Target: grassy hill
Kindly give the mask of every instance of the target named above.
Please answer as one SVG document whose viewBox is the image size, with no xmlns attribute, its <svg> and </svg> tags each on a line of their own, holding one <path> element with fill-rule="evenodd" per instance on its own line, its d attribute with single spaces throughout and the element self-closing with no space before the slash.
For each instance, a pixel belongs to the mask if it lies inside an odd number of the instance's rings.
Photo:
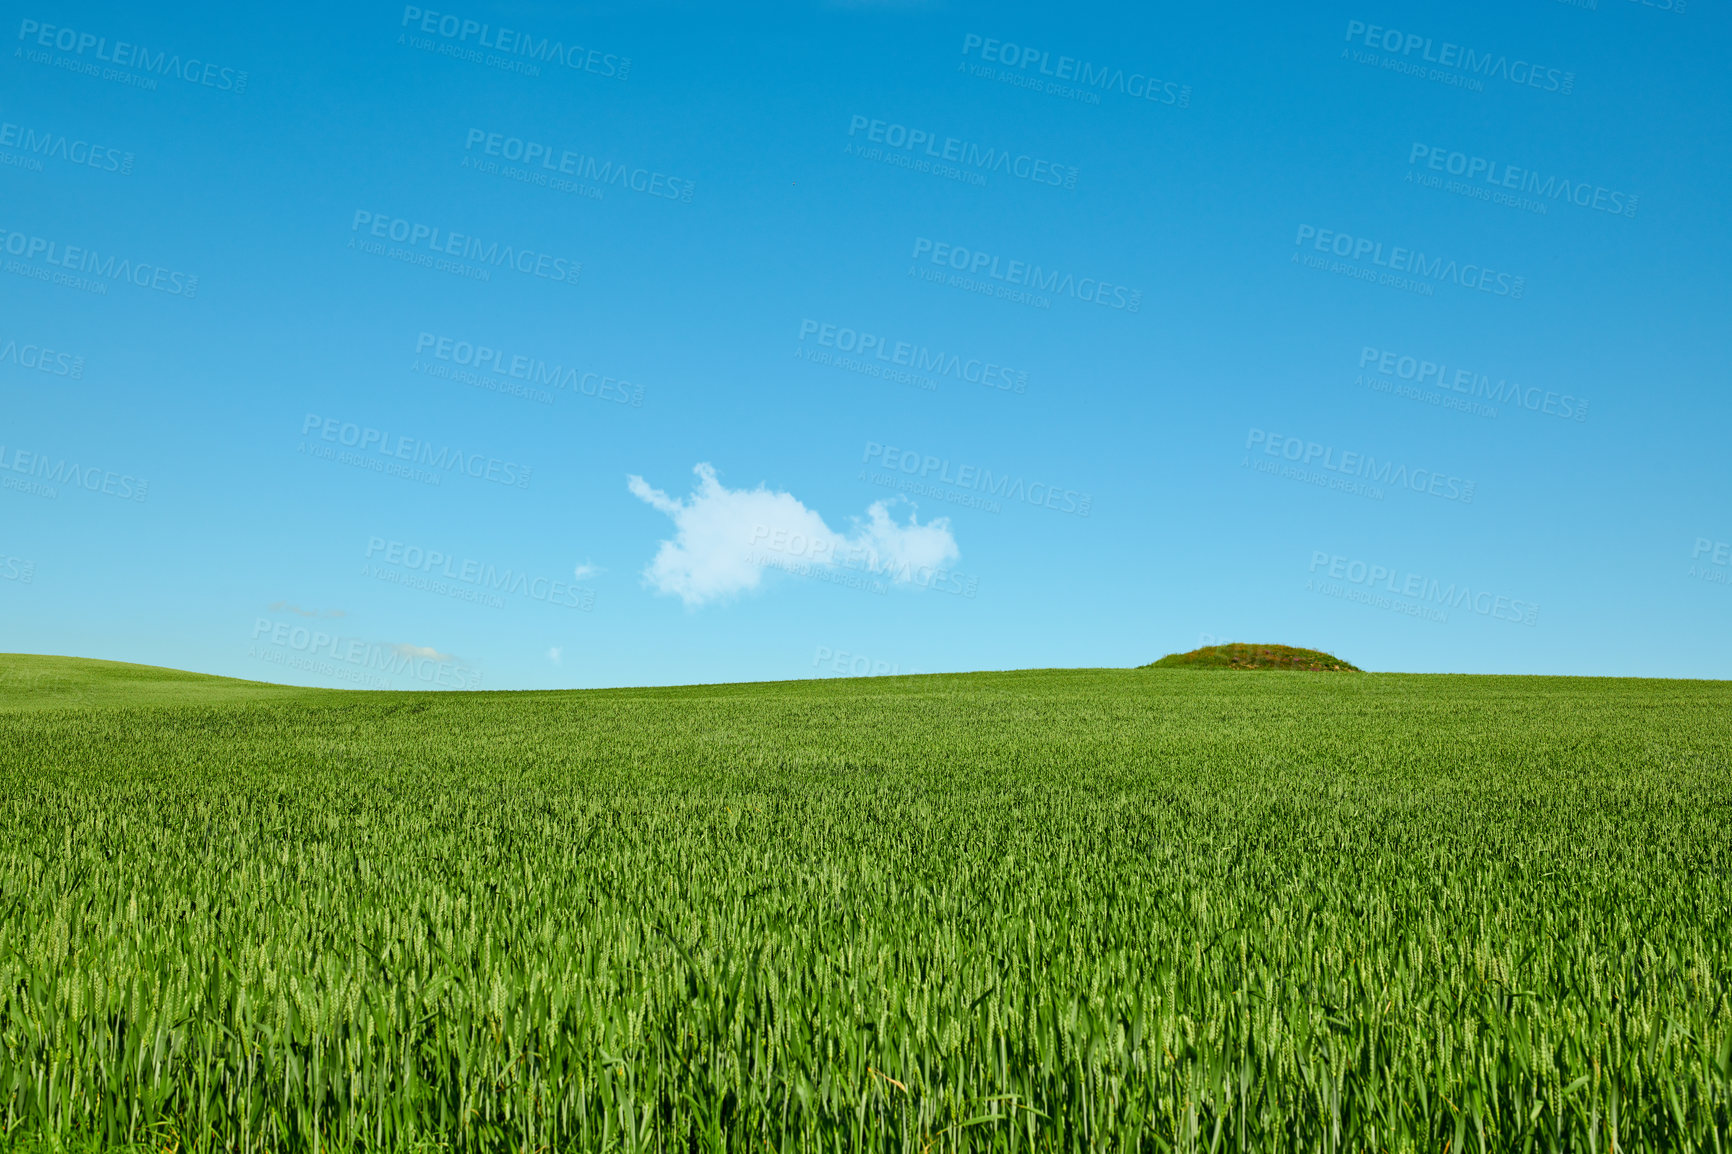
<svg viewBox="0 0 1732 1154">
<path fill-rule="evenodd" d="M 81 658 L 0 653 L 0 709 L 34 709 L 66 706 L 195 704 L 204 705 L 274 697 L 298 691 L 293 687 L 219 677 L 169 668 Z"/>
<path fill-rule="evenodd" d="M 1068 670 L 574 692 L 380 693 L 273 688 L 133 666 L 0 657 L 0 1068 L 9 1143 L 177 1148 L 782 1149 L 998 1149 L 1259 1149 L 1614 1149 L 1710 1150 L 1732 1121 L 1732 683 L 1400 675 L 1246 678 L 1232 671 Z"/>
<path fill-rule="evenodd" d="M 1186 653 L 1170 654 L 1142 668 L 1201 668 L 1247 670 L 1286 670 L 1320 672 L 1363 672 L 1355 666 L 1331 655 L 1317 650 L 1278 645 L 1231 643 L 1204 647 Z"/>
</svg>

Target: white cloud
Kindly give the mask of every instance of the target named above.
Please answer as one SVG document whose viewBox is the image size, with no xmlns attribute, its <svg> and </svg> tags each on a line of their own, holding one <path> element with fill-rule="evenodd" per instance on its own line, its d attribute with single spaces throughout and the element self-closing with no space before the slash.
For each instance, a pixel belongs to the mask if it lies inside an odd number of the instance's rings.
<svg viewBox="0 0 1732 1154">
<path fill-rule="evenodd" d="M 602 572 L 601 568 L 587 561 L 586 561 L 575 566 L 573 572 L 576 579 L 581 580 Z"/>
<path fill-rule="evenodd" d="M 556 664 L 561 664 L 562 652 L 562 647 L 555 646 L 549 648 L 547 652 L 547 658 Z"/>
<path fill-rule="evenodd" d="M 634 474 L 627 479 L 631 493 L 673 519 L 676 535 L 662 543 L 643 575 L 658 592 L 680 596 L 689 607 L 759 588 L 766 567 L 838 566 L 870 572 L 879 578 L 906 583 L 930 582 L 933 571 L 960 556 L 945 517 L 921 525 L 912 513 L 904 526 L 891 518 L 890 503 L 876 502 L 868 508 L 864 525 L 856 518 L 851 533 L 830 530 L 821 516 L 789 493 L 765 489 L 731 490 L 720 484 L 713 466 L 702 462 L 693 469 L 699 480 L 692 495 L 675 500 Z"/>
<path fill-rule="evenodd" d="M 403 657 L 425 659 L 443 663 L 455 660 L 454 656 L 437 651 L 434 647 L 418 646 L 402 643 L 397 643 L 388 646 L 389 650 Z"/>
</svg>

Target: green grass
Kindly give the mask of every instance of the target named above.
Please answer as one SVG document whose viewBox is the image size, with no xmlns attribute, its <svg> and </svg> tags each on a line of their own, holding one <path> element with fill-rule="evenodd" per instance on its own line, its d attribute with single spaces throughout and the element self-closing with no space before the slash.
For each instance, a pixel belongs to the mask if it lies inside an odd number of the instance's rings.
<svg viewBox="0 0 1732 1154">
<path fill-rule="evenodd" d="M 0 654 L 0 712 L 74 706 L 150 705 L 214 705 L 249 700 L 268 700 L 307 692 L 286 686 L 205 675 L 170 668 L 57 656 Z"/>
<path fill-rule="evenodd" d="M 1308 671 L 1313 672 L 1362 672 L 1359 668 L 1327 653 L 1317 650 L 1270 644 L 1231 643 L 1204 647 L 1184 653 L 1170 654 L 1142 668 L 1171 668 Z"/>
<path fill-rule="evenodd" d="M 1251 677 L 1212 671 L 1080 670 L 566 693 L 392 694 L 284 689 L 95 663 L 6 657 L 0 675 L 0 1146 L 183 1150 L 1425 1150 L 1727 1150 L 1732 1121 L 1732 683 L 1446 676 Z"/>
</svg>

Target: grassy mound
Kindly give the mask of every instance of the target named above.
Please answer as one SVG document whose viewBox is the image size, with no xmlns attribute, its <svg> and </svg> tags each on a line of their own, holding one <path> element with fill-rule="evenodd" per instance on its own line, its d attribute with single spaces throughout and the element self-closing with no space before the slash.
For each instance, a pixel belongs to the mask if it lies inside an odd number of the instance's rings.
<svg viewBox="0 0 1732 1154">
<path fill-rule="evenodd" d="M 45 708 L 73 705 L 159 705 L 181 703 L 211 704 L 297 691 L 290 687 L 196 673 L 170 668 L 74 657 L 16 654 L 0 654 L 0 710 Z"/>
<path fill-rule="evenodd" d="M 116 1149 L 151 1152 L 592 1150 L 1047 1151 L 1256 1150 L 1724 1151 L 1732 1125 L 1732 683 L 1365 673 L 1355 677 L 1233 678 L 1094 669 L 559 692 L 365 692 L 261 687 L 94 662 L 39 670 L 90 687 L 87 698 L 17 689 L 38 661 L 0 657 L 0 695 L 38 703 L 0 715 L 0 1151 Z"/>
<path fill-rule="evenodd" d="M 1247 670 L 1270 669 L 1327 672 L 1363 672 L 1357 667 L 1322 651 L 1281 645 L 1233 643 L 1203 647 L 1186 653 L 1168 655 L 1142 668 L 1214 668 Z"/>
</svg>

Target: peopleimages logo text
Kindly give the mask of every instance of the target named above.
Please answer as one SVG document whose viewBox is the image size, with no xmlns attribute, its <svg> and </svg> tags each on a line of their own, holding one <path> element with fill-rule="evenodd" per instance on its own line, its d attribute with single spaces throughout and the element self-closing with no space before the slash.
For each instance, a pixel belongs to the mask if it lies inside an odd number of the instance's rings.
<svg viewBox="0 0 1732 1154">
<path fill-rule="evenodd" d="M 179 79 L 187 83 L 239 94 L 246 90 L 248 72 L 165 51 L 153 51 L 145 46 L 117 40 L 111 44 L 107 37 L 30 19 L 22 19 L 17 40 L 42 48 L 84 57 L 123 68 L 135 69 L 155 76 Z"/>
<path fill-rule="evenodd" d="M 59 494 L 53 486 L 61 485 L 142 503 L 148 496 L 148 481 L 136 477 L 92 465 L 84 465 L 45 453 L 20 449 L 0 443 L 0 473 L 18 473 L 33 480 L 20 482 L 11 477 L 0 478 L 0 485 L 52 499 Z"/>
<path fill-rule="evenodd" d="M 586 72 L 623 81 L 629 77 L 631 58 L 580 46 L 506 27 L 497 27 L 473 19 L 405 5 L 400 27 L 440 38 L 455 46 L 470 46 L 541 64 L 556 63 L 570 70 Z"/>
<path fill-rule="evenodd" d="M 1632 218 L 1636 215 L 1640 197 L 1585 181 L 1574 181 L 1554 175 L 1543 176 L 1533 169 L 1414 141 L 1410 147 L 1408 180 L 1412 181 L 1415 167 L 1484 184 L 1494 190 L 1507 190 L 1555 202 L 1561 200 L 1579 207 Z"/>
<path fill-rule="evenodd" d="M 110 253 L 106 256 L 96 250 L 0 227 L 0 252 L 27 261 L 39 261 L 48 266 L 110 281 L 125 281 L 136 286 L 190 299 L 197 296 L 199 277 L 149 262 L 137 261 Z M 92 283 L 105 294 L 107 289 L 98 281 Z"/>
<path fill-rule="evenodd" d="M 1451 582 L 1447 585 L 1437 579 L 1389 566 L 1313 550 L 1309 571 L 1315 576 L 1346 582 L 1352 585 L 1451 609 L 1465 609 L 1480 616 L 1531 626 L 1536 625 L 1539 608 L 1536 603 L 1473 587 L 1466 583 Z"/>
<path fill-rule="evenodd" d="M 849 138 L 863 137 L 868 142 L 912 153 L 919 152 L 928 158 L 961 165 L 981 172 L 996 173 L 1036 183 L 1071 189 L 1076 187 L 1079 169 L 1046 158 L 941 135 L 934 131 L 855 114 L 850 117 Z"/>
<path fill-rule="evenodd" d="M 308 413 L 303 420 L 302 435 L 315 434 L 319 440 L 354 450 L 357 457 L 364 460 L 368 454 L 375 454 L 391 462 L 405 462 L 448 473 L 458 473 L 509 487 L 527 488 L 533 472 L 533 467 L 447 446 L 436 446 L 431 442 Z M 440 474 L 434 472 L 435 484 Z"/>
<path fill-rule="evenodd" d="M 818 667 L 828 660 L 828 671 L 837 674 L 858 677 L 871 676 L 898 675 L 902 673 L 900 665 L 880 660 L 875 660 L 866 655 L 837 650 L 827 646 L 817 646 L 812 666 Z M 912 668 L 907 672 L 911 675 L 922 674 L 924 670 Z"/>
<path fill-rule="evenodd" d="M 22 342 L 10 336 L 0 336 L 0 365 L 8 364 L 50 375 L 82 379 L 85 365 L 84 356 L 54 349 L 39 343 Z"/>
<path fill-rule="evenodd" d="M 1063 55 L 1055 56 L 1042 49 L 970 33 L 965 35 L 962 53 L 964 57 L 977 55 L 980 60 L 1034 73 L 1096 92 L 1116 92 L 1129 97 L 1180 107 L 1190 106 L 1191 86 L 1157 78 L 1147 73 L 1094 64 L 1088 61 Z"/>
<path fill-rule="evenodd" d="M 885 578 L 900 584 L 974 598 L 978 589 L 978 577 L 902 559 L 884 558 L 871 542 L 853 543 L 827 535 L 810 536 L 799 531 L 759 524 L 754 529 L 747 558 L 749 563 L 766 565 L 799 575 L 825 580 L 847 574 L 828 574 L 833 567 L 867 574 L 871 578 Z M 888 588 L 876 581 L 859 582 L 845 579 L 839 582 L 882 594 Z M 796 557 L 806 560 L 791 564 Z M 781 554 L 780 560 L 769 554 Z"/>
<path fill-rule="evenodd" d="M 1706 537 L 1697 537 L 1691 555 L 1691 560 L 1699 560 L 1705 556 L 1709 558 L 1709 563 L 1719 566 L 1732 565 L 1732 543 L 1716 541 Z"/>
<path fill-rule="evenodd" d="M 479 237 L 366 210 L 355 210 L 351 227 L 352 233 L 362 233 L 364 226 L 366 236 L 422 249 L 429 253 L 446 255 L 498 268 L 506 268 L 545 280 L 575 284 L 582 270 L 582 263 L 529 248 L 484 241 Z"/>
<path fill-rule="evenodd" d="M 1412 468 L 1387 459 L 1380 461 L 1373 455 L 1356 451 L 1339 451 L 1335 447 L 1252 427 L 1244 447 L 1248 450 L 1261 446 L 1263 455 L 1282 459 L 1306 469 L 1313 468 L 1382 485 L 1403 488 L 1448 500 L 1472 503 L 1476 483 L 1434 469 Z"/>
<path fill-rule="evenodd" d="M 1011 502 L 1020 502 L 1087 517 L 1093 504 L 1090 494 L 1001 472 L 995 475 L 991 469 L 969 464 L 955 464 L 948 459 L 870 441 L 865 446 L 862 462 L 868 464 L 876 462 L 884 468 L 914 477 L 929 485 L 944 485 L 985 494 Z"/>
<path fill-rule="evenodd" d="M 1580 422 L 1586 419 L 1590 402 L 1574 395 L 1522 385 L 1502 377 L 1494 382 L 1490 376 L 1468 369 L 1457 369 L 1453 372 L 1442 362 L 1364 345 L 1359 358 L 1360 369 L 1375 366 L 1376 373 L 1419 384 L 1429 384 L 1439 389 Z"/>
<path fill-rule="evenodd" d="M 1139 312 L 1142 291 L 1092 277 L 1078 277 L 1068 271 L 1044 268 L 1031 262 L 1002 258 L 996 254 L 917 236 L 911 257 L 918 262 L 924 257 L 928 263 L 1030 290 L 1064 296 L 1118 310 Z"/>
<path fill-rule="evenodd" d="M 429 655 L 422 647 L 374 642 L 260 617 L 255 619 L 252 638 L 255 643 L 267 643 L 280 649 L 294 651 L 312 658 L 323 657 L 382 674 L 408 676 L 426 683 L 456 689 L 480 689 L 482 673 L 441 655 Z M 255 646 L 249 655 L 273 660 Z M 309 668 L 309 672 L 328 672 Z"/>
<path fill-rule="evenodd" d="M 1504 272 L 1471 262 L 1463 263 L 1445 257 L 1431 256 L 1420 250 L 1394 245 L 1385 248 L 1384 242 L 1302 223 L 1298 228 L 1294 244 L 1303 249 L 1308 241 L 1312 250 L 1357 263 L 1368 262 L 1373 266 L 1420 279 L 1424 282 L 1452 283 L 1462 287 L 1512 299 L 1521 299 L 1525 292 L 1525 277 Z M 1301 262 L 1301 253 L 1295 252 L 1292 260 Z"/>
<path fill-rule="evenodd" d="M 1459 75 L 1483 80 L 1500 79 L 1513 84 L 1566 95 L 1573 91 L 1574 73 L 1520 59 L 1512 60 L 1505 54 L 1481 51 L 1448 41 L 1436 42 L 1431 37 L 1349 19 L 1344 40 L 1393 57 L 1435 65 Z"/>
<path fill-rule="evenodd" d="M 1704 582 L 1724 586 L 1732 585 L 1732 550 L 1732 543 L 1698 536 L 1691 552 L 1691 565 L 1686 575 Z"/>
<path fill-rule="evenodd" d="M 543 172 L 591 181 L 600 186 L 612 185 L 661 199 L 690 203 L 695 189 L 693 181 L 611 159 L 601 160 L 594 156 L 543 141 L 537 141 L 479 128 L 470 128 L 466 134 L 465 151 L 541 169 Z"/>
<path fill-rule="evenodd" d="M 377 536 L 369 536 L 364 556 L 370 561 L 395 566 L 413 573 L 460 583 L 493 593 L 515 594 L 560 607 L 587 611 L 593 606 L 594 592 L 562 581 L 509 568 L 502 569 L 492 564 Z M 387 576 L 364 568 L 363 575 Z"/>
<path fill-rule="evenodd" d="M 32 157 L 58 160 L 75 166 L 127 175 L 133 172 L 134 154 L 116 147 L 7 121 L 0 122 L 0 148 L 17 149 Z"/>
<path fill-rule="evenodd" d="M 568 391 L 615 403 L 642 406 L 643 386 L 594 371 L 558 363 L 550 365 L 544 359 L 458 338 L 422 331 L 416 336 L 415 354 L 481 373 L 523 382 L 527 385 Z"/>
<path fill-rule="evenodd" d="M 860 330 L 803 317 L 798 337 L 802 343 L 813 337 L 819 346 L 874 359 L 915 371 L 986 386 L 1008 392 L 1023 393 L 1027 391 L 1027 372 L 981 358 L 969 357 Z"/>
</svg>

